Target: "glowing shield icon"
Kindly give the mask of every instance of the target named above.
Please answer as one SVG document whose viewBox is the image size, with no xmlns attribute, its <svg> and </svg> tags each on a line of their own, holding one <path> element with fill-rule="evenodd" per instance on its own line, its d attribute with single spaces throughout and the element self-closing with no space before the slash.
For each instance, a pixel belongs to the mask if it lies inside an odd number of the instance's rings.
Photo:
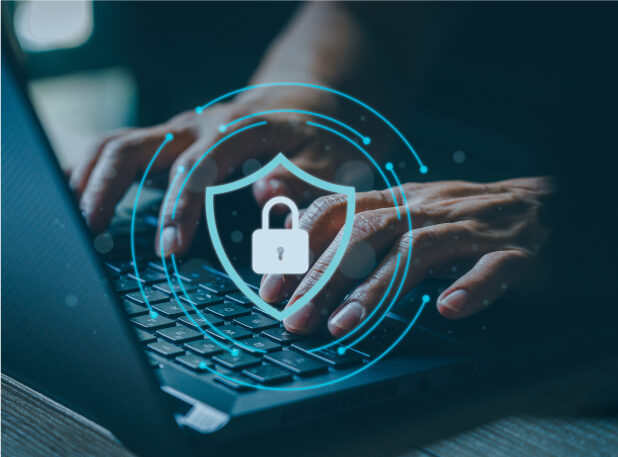
<svg viewBox="0 0 618 457">
<path fill-rule="evenodd" d="M 259 308 L 276 319 L 281 320 L 292 314 L 314 298 L 331 277 L 339 265 L 348 244 L 352 232 L 355 209 L 355 191 L 353 187 L 340 185 L 328 182 L 315 177 L 296 166 L 280 152 L 265 166 L 253 173 L 239 180 L 215 186 L 206 187 L 205 200 L 207 227 L 216 253 L 223 268 L 239 289 Z M 230 261 L 223 247 L 214 216 L 214 197 L 217 195 L 232 192 L 248 186 L 266 176 L 278 166 L 282 166 L 302 181 L 331 193 L 337 193 L 346 195 L 347 199 L 346 219 L 343 227 L 341 241 L 335 254 L 323 274 L 312 289 L 284 310 L 278 310 L 263 300 L 240 276 Z"/>
</svg>

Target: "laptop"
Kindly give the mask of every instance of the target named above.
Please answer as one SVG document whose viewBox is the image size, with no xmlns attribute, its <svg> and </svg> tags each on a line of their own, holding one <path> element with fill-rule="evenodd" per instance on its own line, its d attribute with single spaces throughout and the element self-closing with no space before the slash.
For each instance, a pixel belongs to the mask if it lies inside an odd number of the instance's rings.
<svg viewBox="0 0 618 457">
<path fill-rule="evenodd" d="M 512 320 L 508 327 L 490 323 L 490 313 L 463 323 L 449 322 L 437 315 L 434 304 L 441 284 L 427 282 L 402 299 L 400 305 L 359 345 L 341 355 L 336 346 L 314 353 L 307 350 L 319 344 L 312 339 L 286 333 L 281 324 L 255 309 L 210 259 L 184 258 L 178 269 L 196 306 L 216 328 L 227 328 L 243 345 L 238 358 L 231 357 L 196 328 L 204 323 L 191 311 L 192 320 L 171 298 L 171 290 L 158 260 L 147 252 L 153 240 L 147 208 L 140 215 L 143 227 L 138 231 L 140 281 L 159 316 L 151 319 L 139 290 L 127 247 L 105 257 L 94 249 L 92 238 L 26 94 L 18 66 L 3 40 L 2 66 L 2 372 L 52 398 L 106 428 L 130 449 L 141 455 L 169 455 L 237 448 L 246 436 L 269 436 L 276 440 L 286 429 L 352 414 L 369 414 L 372 407 L 387 408 L 395 401 L 425 401 L 445 387 L 465 383 L 525 360 L 526 355 L 538 353 L 534 344 L 500 345 L 490 334 L 512 341 L 516 330 Z M 410 326 L 424 294 L 432 297 L 418 322 Z M 399 345 L 388 348 L 407 331 Z M 120 226 L 117 246 L 123 246 Z M 227 345 L 217 332 L 211 335 Z M 264 351 L 250 351 L 252 346 Z"/>
</svg>

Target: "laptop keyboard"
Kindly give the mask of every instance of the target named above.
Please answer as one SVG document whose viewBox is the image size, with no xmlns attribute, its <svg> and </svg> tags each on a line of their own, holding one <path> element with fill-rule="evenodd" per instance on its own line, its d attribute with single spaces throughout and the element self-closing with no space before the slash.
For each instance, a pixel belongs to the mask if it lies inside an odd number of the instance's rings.
<svg viewBox="0 0 618 457">
<path fill-rule="evenodd" d="M 309 352 L 309 349 L 325 344 L 329 341 L 319 337 L 308 337 L 287 332 L 281 323 L 260 311 L 225 277 L 196 266 L 196 261 L 192 261 L 194 272 L 182 268 L 180 274 L 187 297 L 174 277 L 171 288 L 159 262 L 139 264 L 140 280 L 149 303 L 158 314 L 156 319 L 151 318 L 130 262 L 107 262 L 114 279 L 114 286 L 124 299 L 124 304 L 138 337 L 148 352 L 164 358 L 194 372 L 204 372 L 210 367 L 223 374 L 252 384 L 287 385 L 301 378 L 307 378 L 328 372 L 362 365 L 386 349 L 390 341 L 400 333 L 403 324 L 389 318 L 357 347 L 340 354 L 336 345 L 318 352 Z M 221 377 L 213 377 L 213 381 L 239 392 L 245 392 L 252 389 Z M 222 344 L 231 349 L 232 343 L 220 333 L 236 340 L 243 347 L 233 352 L 223 350 Z M 173 296 L 174 291 L 182 301 L 191 318 L 186 315 Z M 218 344 L 207 337 L 199 328 L 208 333 Z M 191 305 L 199 310 L 203 318 L 196 314 Z M 154 368 L 160 365 L 153 359 Z"/>
</svg>

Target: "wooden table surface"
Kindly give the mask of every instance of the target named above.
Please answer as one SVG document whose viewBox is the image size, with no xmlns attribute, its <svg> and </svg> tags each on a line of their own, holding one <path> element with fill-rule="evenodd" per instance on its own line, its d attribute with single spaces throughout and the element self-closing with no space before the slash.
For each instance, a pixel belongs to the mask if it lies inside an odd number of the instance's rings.
<svg viewBox="0 0 618 457">
<path fill-rule="evenodd" d="M 294 457 L 313 456 L 448 457 L 509 456 L 618 456 L 618 357 L 604 357 L 596 360 L 531 372 L 507 379 L 487 381 L 462 391 L 446 392 L 438 398 L 421 406 L 403 405 L 387 412 L 358 417 L 334 427 L 297 433 L 299 445 L 292 450 Z M 2 375 L 2 456 L 128 456 L 133 455 L 114 440 L 106 430 L 8 377 Z M 281 449 L 281 456 L 290 456 L 291 449 Z M 277 451 L 268 454 L 276 456 Z"/>
</svg>

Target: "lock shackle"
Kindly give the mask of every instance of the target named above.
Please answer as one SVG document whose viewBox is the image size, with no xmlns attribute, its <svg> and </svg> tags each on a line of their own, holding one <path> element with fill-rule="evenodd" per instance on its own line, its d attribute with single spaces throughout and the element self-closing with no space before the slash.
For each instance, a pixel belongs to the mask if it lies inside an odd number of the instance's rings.
<svg viewBox="0 0 618 457">
<path fill-rule="evenodd" d="M 267 202 L 263 208 L 262 213 L 262 229 L 269 229 L 269 221 L 270 209 L 277 204 L 282 204 L 286 206 L 290 209 L 292 217 L 292 229 L 299 229 L 299 212 L 297 207 L 293 200 L 287 197 L 283 196 L 277 196 L 272 198 Z"/>
</svg>

